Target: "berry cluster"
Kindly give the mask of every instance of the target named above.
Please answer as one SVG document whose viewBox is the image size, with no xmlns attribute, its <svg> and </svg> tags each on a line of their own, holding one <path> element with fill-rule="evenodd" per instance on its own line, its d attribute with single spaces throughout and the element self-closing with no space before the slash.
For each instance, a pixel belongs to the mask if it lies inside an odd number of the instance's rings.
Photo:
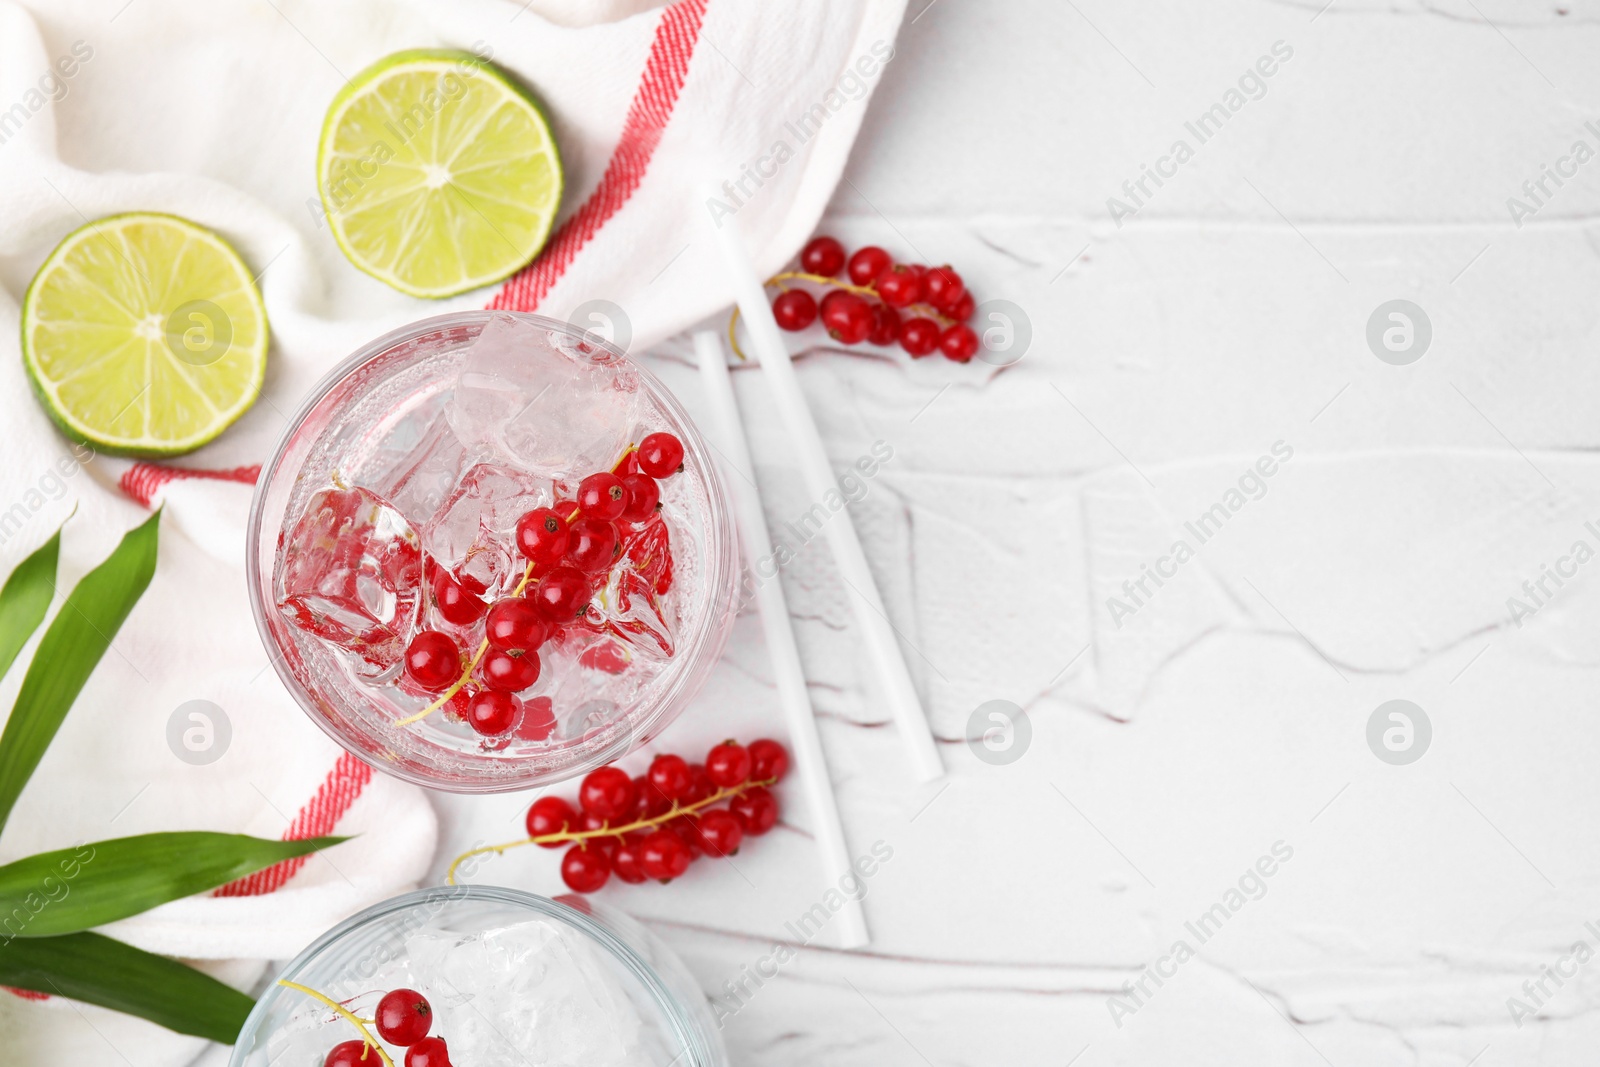
<svg viewBox="0 0 1600 1067">
<path fill-rule="evenodd" d="M 399 725 L 414 723 L 441 706 L 454 721 L 464 721 L 485 738 L 500 738 L 512 732 L 526 740 L 545 740 L 556 727 L 552 704 L 547 696 L 524 702 L 515 695 L 535 685 L 542 669 L 538 649 L 585 615 L 596 588 L 604 584 L 604 575 L 622 554 L 627 534 L 652 520 L 660 509 L 660 480 L 681 470 L 685 451 L 676 435 L 654 432 L 626 452 L 611 470 L 590 475 L 579 483 L 574 498 L 527 512 L 516 523 L 515 540 L 527 563 L 522 581 L 510 595 L 487 603 L 483 586 L 473 587 L 442 568 L 433 576 L 432 591 L 440 615 L 449 623 L 473 631 L 482 620 L 482 639 L 469 662 L 458 640 L 442 630 L 424 629 L 413 637 L 403 655 L 403 678 L 422 692 L 441 694 L 425 711 L 400 721 Z"/>
<path fill-rule="evenodd" d="M 346 1006 L 311 988 L 281 979 L 279 983 L 321 1001 L 359 1030 L 361 1038 L 338 1043 L 328 1051 L 322 1067 L 375 1067 L 380 1062 L 387 1067 L 394 1067 L 394 1060 L 377 1039 L 405 1049 L 404 1067 L 452 1067 L 446 1043 L 442 1038 L 429 1035 L 433 1020 L 431 1006 L 425 996 L 413 989 L 401 988 L 386 992 L 378 1003 L 372 1019 L 359 1018 Z M 376 1039 L 367 1026 L 377 1030 Z"/>
<path fill-rule="evenodd" d="M 745 747 L 729 739 L 711 748 L 703 764 L 691 764 L 675 754 L 657 755 L 644 775 L 633 777 L 614 765 L 599 768 L 582 779 L 576 808 L 562 797 L 544 796 L 532 803 L 526 817 L 527 839 L 465 852 L 452 863 L 448 879 L 453 884 L 456 867 L 470 856 L 530 844 L 552 849 L 568 846 L 561 863 L 562 879 L 574 892 L 591 893 L 602 888 L 613 874 L 630 885 L 652 880 L 666 883 L 682 875 L 699 856 L 727 857 L 737 853 L 745 837 L 765 834 L 777 823 L 778 803 L 768 789 L 789 771 L 789 755 L 782 743 L 762 738 Z"/>
<path fill-rule="evenodd" d="M 960 276 L 949 265 L 934 267 L 894 262 L 888 252 L 876 246 L 865 246 L 848 255 L 839 241 L 826 235 L 813 238 L 800 253 L 801 271 L 779 274 L 768 282 L 784 289 L 771 304 L 778 327 L 788 331 L 801 331 L 819 319 L 833 340 L 850 345 L 866 342 L 885 346 L 897 343 L 913 358 L 925 357 L 937 349 L 954 362 L 968 363 L 979 350 L 979 337 L 967 323 L 976 311 L 975 301 Z M 831 287 L 819 302 L 806 289 L 782 287 L 782 282 L 795 278 Z M 849 283 L 838 280 L 842 271 L 848 275 Z"/>
</svg>

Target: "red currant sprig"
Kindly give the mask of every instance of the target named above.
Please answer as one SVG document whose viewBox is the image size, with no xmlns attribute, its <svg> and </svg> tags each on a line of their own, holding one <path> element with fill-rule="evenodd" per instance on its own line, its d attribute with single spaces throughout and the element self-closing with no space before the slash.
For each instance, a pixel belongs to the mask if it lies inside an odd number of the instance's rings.
<svg viewBox="0 0 1600 1067">
<path fill-rule="evenodd" d="M 356 1015 L 345 1005 L 310 987 L 281 978 L 278 984 L 309 996 L 325 1005 L 354 1026 L 361 1035 L 360 1039 L 341 1042 L 331 1048 L 323 1061 L 323 1067 L 375 1067 L 376 1060 L 388 1067 L 395 1067 L 394 1061 L 378 1039 L 407 1049 L 404 1067 L 452 1067 L 446 1042 L 442 1038 L 428 1035 L 432 1025 L 432 1008 L 426 997 L 414 990 L 402 988 L 389 991 L 379 1000 L 372 1019 L 364 1019 Z M 375 1038 L 369 1026 L 378 1031 Z"/>
<path fill-rule="evenodd" d="M 818 235 L 800 252 L 801 271 L 781 272 L 765 282 L 781 290 L 771 306 L 778 327 L 791 332 L 805 329 L 819 318 L 832 339 L 848 346 L 865 342 L 883 346 L 897 343 L 914 359 L 939 351 L 954 362 L 969 363 L 981 346 L 976 332 L 966 324 L 975 312 L 975 302 L 960 276 L 949 265 L 930 268 L 894 262 L 886 250 L 868 245 L 847 256 L 844 247 L 832 237 Z M 829 287 L 820 302 L 806 289 L 785 286 L 788 281 L 803 281 Z M 736 338 L 737 307 L 729 322 L 729 334 L 734 352 L 744 359 Z M 844 270 L 849 281 L 837 277 Z"/>
<path fill-rule="evenodd" d="M 729 739 L 711 748 L 704 764 L 690 764 L 678 755 L 657 755 L 645 775 L 634 779 L 614 764 L 599 768 L 582 779 L 576 808 L 561 797 L 547 796 L 533 802 L 526 816 L 527 838 L 471 850 L 453 859 L 445 880 L 453 886 L 458 866 L 470 857 L 532 844 L 551 849 L 570 844 L 560 863 L 563 881 L 575 892 L 592 893 L 603 887 L 614 873 L 621 881 L 636 884 L 652 879 L 665 883 L 680 877 L 700 855 L 724 857 L 737 853 L 745 837 L 765 834 L 777 823 L 778 803 L 767 788 L 785 777 L 790 763 L 787 749 L 777 741 L 762 738 L 745 747 Z"/>
<path fill-rule="evenodd" d="M 443 706 L 485 738 L 503 737 L 523 723 L 521 735 L 539 741 L 555 728 L 553 715 L 531 723 L 518 694 L 535 684 L 542 669 L 538 649 L 586 609 L 601 574 L 613 564 L 623 548 L 620 524 L 634 528 L 650 520 L 660 509 L 659 481 L 682 469 L 685 448 L 676 436 L 659 431 L 626 448 L 610 470 L 590 475 L 579 484 L 575 500 L 529 511 L 517 521 L 515 539 L 527 563 L 522 578 L 511 594 L 489 604 L 443 570 L 434 581 L 435 602 L 445 620 L 466 627 L 484 619 L 484 634 L 469 661 L 454 638 L 439 630 L 422 630 L 411 639 L 403 658 L 403 674 L 416 688 L 440 695 L 424 709 L 395 723 L 402 727 L 418 722 Z"/>
</svg>

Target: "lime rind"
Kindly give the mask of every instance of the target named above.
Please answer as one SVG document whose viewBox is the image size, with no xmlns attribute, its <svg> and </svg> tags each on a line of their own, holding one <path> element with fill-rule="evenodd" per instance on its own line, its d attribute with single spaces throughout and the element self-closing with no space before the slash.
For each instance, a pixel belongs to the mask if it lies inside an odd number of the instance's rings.
<svg viewBox="0 0 1600 1067">
<path fill-rule="evenodd" d="M 29 383 L 50 418 L 65 435 L 107 454 L 156 459 L 190 452 L 215 439 L 253 405 L 264 381 L 269 330 L 264 303 L 246 266 L 235 250 L 214 233 L 186 219 L 162 213 L 136 211 L 92 221 L 67 235 L 44 261 L 24 296 L 21 319 L 22 356 Z M 220 307 L 227 316 L 231 336 L 222 356 L 202 366 L 178 359 L 164 336 L 169 317 L 188 301 L 205 301 Z"/>
<path fill-rule="evenodd" d="M 343 254 L 360 270 L 409 295 L 427 298 L 450 297 L 506 279 L 535 258 L 550 236 L 564 187 L 560 153 L 546 112 L 535 97 L 487 61 L 467 52 L 448 50 L 411 50 L 388 56 L 362 71 L 336 94 L 325 119 L 317 157 L 318 189 L 330 229 Z"/>
</svg>

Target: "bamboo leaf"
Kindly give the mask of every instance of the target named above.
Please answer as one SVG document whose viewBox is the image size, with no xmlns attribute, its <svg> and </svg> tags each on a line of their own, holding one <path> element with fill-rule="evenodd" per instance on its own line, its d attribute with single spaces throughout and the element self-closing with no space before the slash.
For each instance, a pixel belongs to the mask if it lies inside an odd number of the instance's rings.
<svg viewBox="0 0 1600 1067">
<path fill-rule="evenodd" d="M 84 930 L 146 911 L 154 906 L 220 886 L 280 861 L 311 853 L 346 840 L 339 836 L 280 842 L 243 835 L 207 832 L 175 832 L 134 836 L 33 855 L 0 867 L 0 938 L 45 938 Z"/>
<path fill-rule="evenodd" d="M 67 713 L 130 611 L 149 584 L 156 564 L 160 511 L 126 534 L 112 554 L 77 584 L 47 629 L 33 657 L 0 740 L 0 828 L 5 823 L 17 799 Z"/>
<path fill-rule="evenodd" d="M 0 984 L 65 997 L 147 1019 L 171 1030 L 232 1045 L 253 1005 L 251 998 L 193 968 L 94 933 L 84 932 L 49 938 L 17 939 L 0 943 Z"/>
<path fill-rule="evenodd" d="M 0 677 L 4 676 L 27 641 L 43 620 L 54 594 L 60 543 L 60 529 L 53 536 L 18 565 L 0 591 Z"/>
</svg>

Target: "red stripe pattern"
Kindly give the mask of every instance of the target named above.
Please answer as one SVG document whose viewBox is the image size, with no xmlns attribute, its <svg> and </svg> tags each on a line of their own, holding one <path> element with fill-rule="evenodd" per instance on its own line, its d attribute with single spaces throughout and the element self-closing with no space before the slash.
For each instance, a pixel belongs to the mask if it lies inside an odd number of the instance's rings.
<svg viewBox="0 0 1600 1067">
<path fill-rule="evenodd" d="M 492 310 L 533 311 L 574 261 L 578 253 L 627 202 L 641 183 L 672 114 L 697 43 L 708 0 L 678 0 L 663 11 L 641 80 L 632 101 L 618 146 L 593 194 L 558 230 L 541 255 L 504 285 L 488 306 Z"/>
<path fill-rule="evenodd" d="M 282 841 L 301 840 L 330 834 L 371 779 L 372 771 L 368 765 L 350 753 L 344 753 L 319 787 L 315 795 L 299 812 L 289 828 L 282 836 Z M 276 891 L 292 878 L 309 860 L 309 855 L 286 860 L 214 890 L 214 896 L 224 897 L 265 895 Z"/>
<path fill-rule="evenodd" d="M 155 495 L 166 485 L 174 481 L 194 479 L 223 481 L 255 485 L 262 470 L 259 464 L 223 470 L 215 470 L 169 467 L 138 461 L 119 480 L 120 489 L 147 508 L 151 507 Z"/>
</svg>

